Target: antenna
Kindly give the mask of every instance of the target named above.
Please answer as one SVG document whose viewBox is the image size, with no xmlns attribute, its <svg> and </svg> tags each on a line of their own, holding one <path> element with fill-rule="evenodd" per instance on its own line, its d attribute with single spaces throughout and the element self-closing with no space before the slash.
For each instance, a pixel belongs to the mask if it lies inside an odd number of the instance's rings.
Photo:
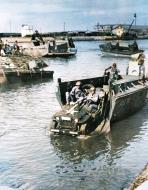
<svg viewBox="0 0 148 190">
<path fill-rule="evenodd" d="M 136 25 L 136 18 L 137 16 L 135 12 L 134 14 L 135 22 L 135 27 Z"/>
<path fill-rule="evenodd" d="M 66 29 L 66 23 L 64 21 L 64 33 Z"/>
<path fill-rule="evenodd" d="M 11 31 L 12 29 L 11 19 L 9 22 L 9 27 L 10 33 L 13 32 Z"/>
</svg>

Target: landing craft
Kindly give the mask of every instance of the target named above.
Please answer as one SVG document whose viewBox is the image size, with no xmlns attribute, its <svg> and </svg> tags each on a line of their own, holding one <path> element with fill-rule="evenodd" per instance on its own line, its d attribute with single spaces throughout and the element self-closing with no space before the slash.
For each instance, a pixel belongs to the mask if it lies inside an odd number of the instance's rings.
<svg viewBox="0 0 148 190">
<path fill-rule="evenodd" d="M 60 57 L 67 58 L 76 55 L 77 51 L 77 50 L 73 41 L 72 38 L 68 38 L 67 40 L 57 40 L 55 39 L 46 43 L 42 45 L 42 44 L 38 46 L 31 45 L 29 46 L 23 47 L 22 50 L 23 55 L 29 55 L 35 57 Z"/>
<path fill-rule="evenodd" d="M 90 109 L 87 101 L 79 101 L 74 104 L 76 105 L 68 106 L 66 104 L 66 94 L 67 88 L 71 89 L 75 85 L 76 81 L 70 81 L 62 82 L 61 79 L 58 79 L 58 86 L 57 97 L 60 104 L 62 108 L 60 111 L 53 115 L 52 121 L 50 127 L 50 131 L 56 134 L 67 134 L 75 136 L 84 135 L 88 135 L 94 133 L 94 132 L 99 134 L 104 133 L 108 133 L 110 130 L 110 124 L 116 121 L 121 120 L 136 112 L 144 106 L 147 93 L 148 87 L 147 85 L 143 83 L 142 78 L 138 76 L 120 76 L 120 79 L 113 82 L 111 86 L 108 85 L 108 76 L 99 77 L 79 80 L 83 86 L 82 87 L 85 92 L 89 92 L 89 87 L 95 86 L 97 91 L 101 91 L 100 90 L 104 92 L 104 96 L 100 98 L 100 100 L 97 108 L 95 111 Z"/>
<path fill-rule="evenodd" d="M 136 42 L 135 42 L 131 44 L 124 43 L 124 44 L 117 41 L 116 43 L 109 42 L 105 44 L 100 44 L 99 46 L 101 51 L 103 55 L 115 56 L 126 57 L 134 59 L 137 59 L 139 55 L 139 54 L 144 52 L 144 50 L 140 49 L 139 48 L 137 44 L 136 46 Z"/>
</svg>

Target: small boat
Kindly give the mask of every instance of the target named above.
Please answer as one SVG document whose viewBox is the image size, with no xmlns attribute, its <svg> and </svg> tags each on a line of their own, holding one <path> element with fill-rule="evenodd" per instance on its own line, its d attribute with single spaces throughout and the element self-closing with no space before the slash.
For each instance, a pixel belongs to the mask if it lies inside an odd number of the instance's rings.
<svg viewBox="0 0 148 190">
<path fill-rule="evenodd" d="M 82 89 L 88 92 L 89 88 L 93 85 L 98 91 L 100 90 L 104 92 L 104 96 L 101 98 L 97 108 L 95 111 L 92 111 L 87 104 L 87 102 L 83 101 L 77 102 L 73 105 L 66 105 L 66 97 L 67 89 L 71 89 L 75 85 L 76 81 L 70 81 L 62 82 L 61 79 L 58 79 L 58 85 L 57 98 L 62 108 L 60 111 L 54 114 L 52 120 L 50 128 L 51 132 L 60 134 L 81 135 L 87 135 L 96 132 L 100 134 L 103 133 L 108 133 L 110 130 L 110 123 L 123 119 L 134 113 L 144 106 L 148 88 L 147 84 L 144 84 L 141 78 L 137 76 L 126 76 L 122 77 L 118 80 L 114 81 L 110 87 L 108 84 L 108 76 L 99 77 L 79 80 L 83 84 Z"/>
<path fill-rule="evenodd" d="M 34 59 L 36 60 L 31 60 L 25 63 L 22 67 L 17 65 L 17 66 L 13 64 L 13 62 L 10 64 L 6 64 L 1 65 L 0 74 L 1 78 L 2 77 L 2 75 L 5 80 L 4 79 L 3 83 L 12 83 L 25 82 L 29 82 L 39 80 L 43 80 L 48 79 L 48 80 L 53 78 L 53 71 L 50 71 L 48 66 L 43 60 L 39 59 Z"/>
<path fill-rule="evenodd" d="M 65 58 L 76 55 L 77 51 L 73 42 L 71 39 L 67 39 L 69 40 L 55 40 L 48 42 L 45 44 L 37 46 L 31 45 L 32 46 L 23 47 L 22 50 L 23 55 L 29 55 L 35 57 L 63 57 Z"/>
<path fill-rule="evenodd" d="M 105 55 L 109 55 L 116 56 L 127 57 L 135 59 L 137 59 L 137 57 L 138 57 L 140 53 L 144 52 L 144 50 L 138 48 L 138 44 L 137 46 L 135 42 L 132 44 L 127 44 L 121 45 L 121 44 L 117 42 L 116 44 L 110 42 L 108 43 L 99 45 L 100 49 L 104 56 Z"/>
</svg>

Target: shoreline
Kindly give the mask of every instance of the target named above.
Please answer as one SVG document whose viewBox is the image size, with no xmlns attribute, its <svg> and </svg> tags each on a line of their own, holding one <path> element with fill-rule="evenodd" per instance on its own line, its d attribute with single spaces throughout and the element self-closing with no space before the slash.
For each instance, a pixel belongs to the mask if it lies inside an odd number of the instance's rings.
<svg viewBox="0 0 148 190">
<path fill-rule="evenodd" d="M 143 190 L 144 187 L 148 189 L 148 185 L 147 187 L 148 183 L 148 164 L 147 164 L 137 177 L 135 179 L 127 190 Z"/>
<path fill-rule="evenodd" d="M 119 40 L 116 37 L 106 36 L 72 36 L 72 39 L 75 41 L 106 41 Z M 0 38 L 5 42 L 3 43 L 15 43 L 13 42 L 18 41 L 18 43 L 30 43 L 31 41 L 31 37 L 4 37 Z M 144 35 L 146 36 L 138 36 L 136 40 L 144 40 L 148 39 L 148 35 Z M 43 38 L 45 42 L 51 41 L 55 38 L 51 37 L 43 37 Z M 58 35 L 57 40 L 63 39 L 66 37 L 64 36 L 59 36 Z"/>
</svg>

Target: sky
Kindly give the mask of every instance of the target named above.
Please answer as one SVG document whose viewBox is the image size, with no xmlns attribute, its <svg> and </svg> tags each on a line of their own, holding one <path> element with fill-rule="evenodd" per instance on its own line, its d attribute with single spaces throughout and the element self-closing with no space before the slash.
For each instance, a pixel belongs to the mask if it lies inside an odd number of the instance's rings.
<svg viewBox="0 0 148 190">
<path fill-rule="evenodd" d="M 42 32 L 64 31 L 64 27 L 66 31 L 85 30 L 94 30 L 94 26 L 98 23 L 103 24 L 129 24 L 132 22 L 134 13 L 138 14 L 137 15 L 137 25 L 148 25 L 148 0 L 0 0 L 0 32 L 21 32 L 21 25 L 26 24 L 33 27 L 34 30 L 38 30 Z"/>
</svg>

